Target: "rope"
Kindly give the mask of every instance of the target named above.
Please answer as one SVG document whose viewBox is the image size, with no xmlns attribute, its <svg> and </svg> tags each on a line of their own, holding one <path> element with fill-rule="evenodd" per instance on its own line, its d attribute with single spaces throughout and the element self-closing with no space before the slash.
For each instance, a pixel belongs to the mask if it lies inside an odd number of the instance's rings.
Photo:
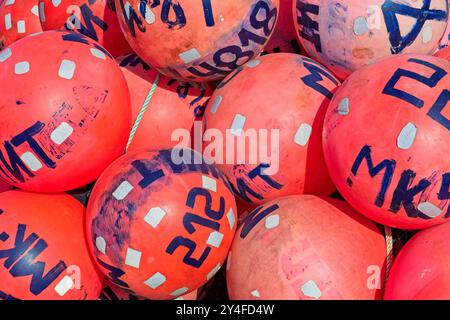
<svg viewBox="0 0 450 320">
<path fill-rule="evenodd" d="M 384 226 L 386 243 L 386 251 L 387 257 L 386 261 L 385 282 L 386 283 L 388 279 L 390 271 L 392 266 L 393 260 L 393 253 L 394 255 L 393 248 L 393 243 L 392 230 L 390 227 Z"/>
<path fill-rule="evenodd" d="M 143 104 L 136 120 L 134 124 L 130 133 L 129 139 L 126 147 L 126 151 L 128 151 L 136 132 L 147 110 L 153 96 L 156 90 L 160 80 L 160 74 L 158 73 L 153 84 L 152 85 Z"/>
</svg>

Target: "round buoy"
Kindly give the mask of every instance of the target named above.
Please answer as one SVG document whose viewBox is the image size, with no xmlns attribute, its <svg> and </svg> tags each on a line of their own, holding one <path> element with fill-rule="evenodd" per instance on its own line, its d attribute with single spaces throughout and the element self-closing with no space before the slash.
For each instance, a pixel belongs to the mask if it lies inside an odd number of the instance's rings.
<svg viewBox="0 0 450 320">
<path fill-rule="evenodd" d="M 337 92 L 330 106 L 325 120 L 324 149 L 329 171 L 340 193 L 355 209 L 381 224 L 401 229 L 419 229 L 445 222 L 450 215 L 449 199 L 450 171 L 450 163 L 446 157 L 450 150 L 449 140 L 450 134 L 450 119 L 447 106 L 450 99 L 449 83 L 450 62 L 426 55 L 402 55 L 389 58 L 355 72 Z"/>
<path fill-rule="evenodd" d="M 61 0 L 57 1 L 51 0 L 41 0 L 40 5 L 40 17 L 43 30 L 64 30 L 78 32 L 96 41 L 115 57 L 131 52 L 131 49 L 123 34 L 117 17 L 115 5 L 113 0 Z"/>
<path fill-rule="evenodd" d="M 322 151 L 322 135 L 323 121 L 328 105 L 339 82 L 325 68 L 309 58 L 287 53 L 267 55 L 252 61 L 225 79 L 213 94 L 205 113 L 206 130 L 205 135 L 206 142 L 213 140 L 213 143 L 206 143 L 204 154 L 215 161 L 231 182 L 236 194 L 243 200 L 249 203 L 260 204 L 281 196 L 304 193 L 310 194 L 329 195 L 335 190 L 328 174 Z"/>
<path fill-rule="evenodd" d="M 389 275 L 389 278 L 386 285 L 385 296 L 385 300 L 450 300 L 450 245 L 448 241 L 448 235 L 450 232 L 450 224 L 446 223 L 420 232 L 413 237 L 405 246 L 397 257 Z"/>
<path fill-rule="evenodd" d="M 165 149 L 167 150 L 132 153 L 120 158 L 104 172 L 94 187 L 88 207 L 87 222 L 88 237 L 92 251 L 102 269 L 115 284 L 148 299 L 173 299 L 198 289 L 217 273 L 225 260 L 235 232 L 237 222 L 235 201 L 227 181 L 215 166 L 203 164 L 201 155 L 189 149 Z"/>
<path fill-rule="evenodd" d="M 96 299 L 101 292 L 103 279 L 99 275 L 89 254 L 84 233 L 84 208 L 82 204 L 67 194 L 49 195 L 34 194 L 21 191 L 9 191 L 0 194 L 0 300 L 85 300 Z"/>
<path fill-rule="evenodd" d="M 232 71 L 260 54 L 271 35 L 277 19 L 279 0 L 262 0 L 206 1 L 189 0 L 180 2 L 164 1 L 159 1 L 152 4 L 138 0 L 116 0 L 119 19 L 128 41 L 133 49 L 143 60 L 157 68 L 160 72 L 172 78 L 201 82 L 219 79 L 223 78 Z"/>
<path fill-rule="evenodd" d="M 381 298 L 381 289 L 383 282 L 385 254 L 385 244 L 383 236 L 375 224 L 359 215 L 343 201 L 303 195 L 282 198 L 268 203 L 256 209 L 247 217 L 238 230 L 229 255 L 227 267 L 227 282 L 229 295 L 232 300 L 274 300 L 308 300 L 312 299 L 335 300 L 377 299 Z"/>
<path fill-rule="evenodd" d="M 401 53 L 433 54 L 437 49 L 447 27 L 448 9 L 448 0 L 422 1 L 368 0 L 353 1 L 355 0 L 332 1 L 324 0 L 296 0 L 294 6 L 299 37 L 302 44 L 309 56 L 323 64 L 336 74 L 339 78 L 344 79 L 354 71 L 366 65 L 377 61 L 382 58 Z"/>
<path fill-rule="evenodd" d="M 130 92 L 132 108 L 133 129 L 129 141 L 128 152 L 143 149 L 157 150 L 175 147 L 180 143 L 178 136 L 187 136 L 182 133 L 189 133 L 189 138 L 196 119 L 200 121 L 212 92 L 208 84 L 184 83 L 167 77 L 161 74 L 142 60 L 135 54 L 130 54 L 117 59 L 127 81 Z"/>
<path fill-rule="evenodd" d="M 34 36 L 30 36 L 20 40 L 4 50 L 0 54 L 0 89 L 2 116 L 0 120 L 0 134 L 1 148 L 0 175 L 11 184 L 20 188 L 41 193 L 57 192 L 79 188 L 95 180 L 106 167 L 124 152 L 131 125 L 131 115 L 130 100 L 126 82 L 117 64 L 102 47 L 81 34 L 65 32 L 49 31 Z"/>
<path fill-rule="evenodd" d="M 38 0 L 0 0 L 0 51 L 14 42 L 28 35 L 43 31 L 42 30 L 39 18 L 39 13 Z"/>
<path fill-rule="evenodd" d="M 293 0 L 280 0 L 280 10 L 279 17 L 272 35 L 268 43 L 264 48 L 263 54 L 278 53 L 282 52 L 289 53 L 294 53 L 301 54 L 301 48 L 297 38 L 296 32 L 296 28 L 294 24 L 292 8 Z"/>
</svg>

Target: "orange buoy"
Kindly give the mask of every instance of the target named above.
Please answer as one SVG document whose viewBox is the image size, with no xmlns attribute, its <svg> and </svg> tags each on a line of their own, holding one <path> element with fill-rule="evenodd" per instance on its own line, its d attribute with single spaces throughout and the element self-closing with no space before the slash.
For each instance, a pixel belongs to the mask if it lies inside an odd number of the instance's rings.
<svg viewBox="0 0 450 320">
<path fill-rule="evenodd" d="M 450 214 L 449 198 L 450 172 L 450 163 L 445 156 L 449 153 L 450 121 L 448 110 L 450 75 L 450 63 L 432 56 L 418 55 L 401 55 L 389 58 L 355 72 L 337 92 L 330 106 L 325 120 L 324 149 L 329 171 L 340 193 L 355 209 L 379 223 L 401 229 L 419 229 L 446 222 Z"/>
<path fill-rule="evenodd" d="M 40 3 L 40 17 L 43 30 L 65 30 L 78 32 L 96 41 L 115 57 L 128 53 L 131 49 L 123 34 L 118 21 L 115 5 L 113 0 L 60 0 L 56 1 L 52 0 L 42 0 Z"/>
<path fill-rule="evenodd" d="M 14 42 L 28 35 L 43 31 L 42 30 L 39 18 L 38 0 L 0 0 L 0 51 Z"/>
<path fill-rule="evenodd" d="M 263 54 L 278 53 L 282 52 L 289 53 L 294 53 L 301 54 L 301 48 L 297 38 L 296 32 L 296 28 L 294 24 L 292 8 L 294 0 L 280 0 L 280 11 L 277 23 L 274 30 L 272 35 L 268 43 L 264 48 Z"/>
<path fill-rule="evenodd" d="M 161 74 L 142 60 L 135 54 L 128 54 L 117 59 L 127 81 L 130 92 L 134 127 L 129 142 L 128 151 L 134 151 L 140 149 L 158 150 L 175 147 L 179 142 L 173 134 L 178 130 L 183 129 L 188 132 L 193 131 L 194 120 L 201 119 L 212 92 L 208 84 L 184 83 L 167 77 Z"/>
<path fill-rule="evenodd" d="M 31 300 L 84 300 L 96 299 L 100 294 L 102 287 L 102 278 L 96 269 L 88 251 L 84 236 L 84 209 L 83 205 L 67 194 L 47 195 L 34 194 L 21 191 L 9 191 L 0 194 L 0 299 L 12 300 L 16 299 Z"/>
<path fill-rule="evenodd" d="M 123 289 L 117 286 L 112 283 L 108 283 L 103 289 L 100 295 L 99 300 L 108 300 L 112 301 L 123 300 L 129 301 L 134 300 L 145 300 L 145 299 L 137 296 L 132 292 L 128 290 Z M 197 290 L 192 292 L 175 299 L 177 300 L 197 300 Z"/>
<path fill-rule="evenodd" d="M 229 255 L 227 267 L 227 282 L 229 295 L 232 300 L 270 300 L 274 299 L 287 300 L 308 300 L 312 299 L 335 300 L 377 299 L 381 298 L 381 286 L 383 282 L 385 254 L 385 245 L 384 238 L 375 224 L 359 215 L 343 201 L 332 199 L 323 199 L 315 196 L 303 195 L 282 198 L 268 203 L 254 210 L 246 219 L 238 230 Z"/>
<path fill-rule="evenodd" d="M 143 60 L 157 68 L 160 72 L 172 78 L 201 82 L 215 80 L 223 78 L 232 71 L 260 54 L 271 35 L 275 25 L 278 14 L 279 0 L 267 0 L 201 1 L 191 0 L 174 2 L 166 0 L 150 3 L 138 0 L 116 0 L 119 19 L 128 41 L 132 48 Z"/>
<path fill-rule="evenodd" d="M 217 273 L 225 260 L 235 232 L 237 222 L 235 201 L 227 181 L 215 166 L 195 163 L 201 163 L 201 155 L 189 149 L 167 149 L 159 151 L 145 151 L 129 154 L 119 159 L 104 172 L 94 187 L 87 210 L 87 233 L 91 249 L 104 273 L 117 285 L 148 299 L 173 299 L 193 291 L 203 285 Z"/>
<path fill-rule="evenodd" d="M 243 200 L 249 203 L 260 204 L 281 196 L 304 193 L 310 194 L 329 195 L 335 190 L 327 171 L 322 150 L 322 135 L 323 121 L 328 105 L 339 82 L 325 68 L 309 58 L 287 53 L 267 55 L 252 61 L 225 79 L 213 94 L 205 113 L 206 130 L 205 139 L 219 131 L 224 146 L 218 146 L 217 139 L 205 148 L 204 154 L 214 160 L 230 180 L 237 195 Z"/>
<path fill-rule="evenodd" d="M 448 241 L 448 235 L 450 232 L 450 224 L 446 223 L 420 232 L 413 237 L 404 247 L 397 258 L 390 272 L 386 286 L 385 295 L 385 300 L 450 300 L 450 245 Z"/>
<path fill-rule="evenodd" d="M 24 38 L 4 50 L 0 54 L 0 88 L 2 116 L 0 120 L 0 175 L 15 187 L 37 192 L 57 192 L 79 188 L 95 180 L 108 165 L 123 153 L 131 126 L 131 114 L 129 94 L 125 79 L 116 63 L 102 47 L 81 34 L 65 32 L 48 31 L 37 35 Z"/>
<path fill-rule="evenodd" d="M 361 0 L 356 2 L 352 0 L 343 0 L 336 2 L 331 2 L 327 0 L 296 0 L 294 9 L 296 13 L 298 33 L 302 45 L 310 57 L 322 63 L 343 80 L 354 71 L 366 65 L 377 61 L 382 58 L 401 53 L 431 54 L 436 51 L 447 27 L 448 9 L 448 0 L 430 0 L 402 2 L 394 0 Z"/>
</svg>

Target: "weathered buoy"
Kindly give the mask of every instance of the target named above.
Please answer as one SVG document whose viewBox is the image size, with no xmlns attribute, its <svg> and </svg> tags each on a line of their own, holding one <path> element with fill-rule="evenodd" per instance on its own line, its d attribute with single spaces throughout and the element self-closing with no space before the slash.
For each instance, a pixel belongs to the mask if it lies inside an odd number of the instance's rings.
<svg viewBox="0 0 450 320">
<path fill-rule="evenodd" d="M 0 119 L 0 176 L 16 187 L 41 193 L 58 192 L 75 189 L 93 182 L 107 166 L 124 152 L 131 126 L 131 113 L 129 93 L 126 82 L 119 67 L 106 50 L 80 33 L 50 31 L 21 39 L 0 53 L 0 90 L 2 115 Z"/>
<path fill-rule="evenodd" d="M 317 299 L 328 300 L 352 300 L 377 299 L 381 298 L 385 256 L 385 244 L 383 236 L 374 223 L 358 214 L 343 201 L 303 195 L 281 198 L 257 208 L 247 217 L 238 230 L 229 255 L 227 267 L 227 280 L 229 295 L 232 300 L 313 300 Z"/>
<path fill-rule="evenodd" d="M 401 53 L 433 54 L 438 48 L 447 26 L 448 10 L 448 0 L 405 1 L 387 0 L 361 0 L 357 1 L 349 0 L 334 1 L 324 0 L 296 0 L 295 8 L 298 33 L 301 42 L 309 56 L 323 64 L 336 74 L 339 78 L 344 79 L 354 71 L 364 66 L 375 62 L 382 58 Z"/>
<path fill-rule="evenodd" d="M 231 182 L 236 194 L 243 200 L 249 203 L 260 204 L 281 196 L 304 193 L 308 194 L 329 195 L 334 191 L 334 186 L 328 174 L 323 155 L 322 144 L 323 119 L 328 105 L 339 82 L 335 77 L 322 66 L 311 59 L 293 54 L 282 53 L 264 56 L 252 61 L 229 76 L 218 86 L 209 103 L 205 115 L 206 129 L 204 154 L 215 161 Z"/>
<path fill-rule="evenodd" d="M 208 281 L 218 272 L 227 256 L 237 226 L 236 207 L 234 197 L 226 180 L 216 167 L 202 163 L 201 155 L 187 149 L 167 150 L 131 153 L 119 159 L 104 172 L 94 187 L 87 210 L 87 233 L 92 252 L 96 258 L 100 267 L 113 283 L 122 288 L 131 290 L 139 296 L 150 299 L 174 299 L 197 289 Z"/>
<path fill-rule="evenodd" d="M 89 254 L 84 232 L 84 208 L 82 204 L 67 194 L 47 195 L 34 194 L 22 191 L 9 191 L 0 194 L 0 300 L 88 300 L 97 299 L 101 291 L 103 279 L 98 272 Z"/>
<path fill-rule="evenodd" d="M 330 106 L 325 120 L 324 149 L 329 171 L 340 193 L 356 210 L 379 223 L 401 229 L 419 229 L 446 222 L 450 216 L 449 195 L 450 177 L 450 164 L 447 155 L 450 151 L 449 137 L 450 123 L 448 109 L 450 77 L 450 62 L 431 56 L 419 55 L 398 55 L 364 68 L 354 73 L 337 92 Z"/>
<path fill-rule="evenodd" d="M 150 3 L 138 0 L 116 0 L 119 19 L 127 39 L 133 50 L 145 61 L 156 68 L 162 73 L 170 77 L 184 80 L 201 82 L 215 80 L 223 78 L 232 71 L 260 54 L 272 34 L 278 15 L 279 0 L 267 0 L 201 1 L 191 0 L 174 2 L 167 0 Z"/>
</svg>

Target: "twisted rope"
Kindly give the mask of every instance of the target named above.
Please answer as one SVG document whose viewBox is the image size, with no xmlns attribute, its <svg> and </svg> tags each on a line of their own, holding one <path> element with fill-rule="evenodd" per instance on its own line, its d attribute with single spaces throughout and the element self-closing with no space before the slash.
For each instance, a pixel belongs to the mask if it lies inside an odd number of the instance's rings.
<svg viewBox="0 0 450 320">
<path fill-rule="evenodd" d="M 392 266 L 394 255 L 393 248 L 393 243 L 392 230 L 390 227 L 384 226 L 386 243 L 386 252 L 387 256 L 386 261 L 385 282 L 386 283 L 388 279 L 390 271 Z"/>
<path fill-rule="evenodd" d="M 158 73 L 153 84 L 152 85 L 143 104 L 136 120 L 134 124 L 130 133 L 128 142 L 126 148 L 127 152 L 132 142 L 138 128 L 147 110 L 153 96 L 159 83 L 160 79 L 160 74 Z"/>
</svg>

